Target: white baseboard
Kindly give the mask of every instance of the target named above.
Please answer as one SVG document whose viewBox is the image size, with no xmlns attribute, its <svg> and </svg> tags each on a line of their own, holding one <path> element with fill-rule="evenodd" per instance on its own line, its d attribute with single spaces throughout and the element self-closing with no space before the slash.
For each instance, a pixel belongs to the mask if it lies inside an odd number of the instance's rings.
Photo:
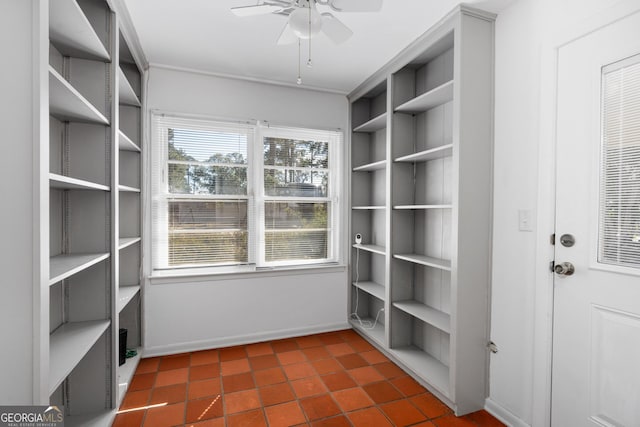
<svg viewBox="0 0 640 427">
<path fill-rule="evenodd" d="M 526 423 L 511 412 L 489 398 L 485 399 L 485 410 L 499 420 L 505 424 L 510 427 L 530 427 L 530 425 Z"/>
<path fill-rule="evenodd" d="M 145 347 L 142 352 L 143 357 L 147 357 L 160 356 L 188 352 L 248 344 L 266 341 L 289 338 L 313 334 L 336 331 L 351 328 L 350 324 L 346 322 L 339 323 L 273 331 L 238 336 L 210 339 L 212 340 L 204 340 L 149 347 Z"/>
</svg>

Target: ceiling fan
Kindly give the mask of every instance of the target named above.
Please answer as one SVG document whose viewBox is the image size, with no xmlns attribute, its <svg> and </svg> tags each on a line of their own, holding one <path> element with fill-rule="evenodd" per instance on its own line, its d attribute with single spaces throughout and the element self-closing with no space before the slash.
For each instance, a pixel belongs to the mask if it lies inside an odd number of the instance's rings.
<svg viewBox="0 0 640 427">
<path fill-rule="evenodd" d="M 383 0 L 264 0 L 259 4 L 247 6 L 234 7 L 230 10 L 237 16 L 242 17 L 259 15 L 274 14 L 288 17 L 288 20 L 278 39 L 278 44 L 291 44 L 303 39 L 310 39 L 322 31 L 330 40 L 337 44 L 343 43 L 353 35 L 352 31 L 330 12 L 319 13 L 317 6 L 327 6 L 332 12 L 376 12 L 381 9 Z"/>
</svg>

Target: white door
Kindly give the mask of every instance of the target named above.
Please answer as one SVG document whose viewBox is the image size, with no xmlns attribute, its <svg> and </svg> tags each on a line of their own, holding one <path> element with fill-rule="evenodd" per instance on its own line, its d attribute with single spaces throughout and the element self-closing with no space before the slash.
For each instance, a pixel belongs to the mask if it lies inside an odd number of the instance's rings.
<svg viewBox="0 0 640 427">
<path fill-rule="evenodd" d="M 558 78 L 556 208 L 552 390 L 552 427 L 605 426 L 640 427 L 640 11 L 621 20 L 592 32 L 561 47 L 558 56 Z M 576 271 L 571 275 L 563 274 L 563 263 L 570 263 Z"/>
</svg>

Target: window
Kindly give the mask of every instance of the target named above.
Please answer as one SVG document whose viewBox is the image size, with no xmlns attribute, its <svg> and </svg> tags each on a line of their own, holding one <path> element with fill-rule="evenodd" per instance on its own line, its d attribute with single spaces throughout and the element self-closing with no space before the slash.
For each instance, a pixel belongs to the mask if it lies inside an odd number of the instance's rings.
<svg viewBox="0 0 640 427">
<path fill-rule="evenodd" d="M 338 190 L 339 175 L 338 152 L 341 136 L 338 132 L 288 128 L 275 128 L 243 123 L 230 123 L 155 114 L 153 118 L 154 140 L 152 181 L 153 257 L 153 270 L 207 267 L 249 264 L 261 267 L 325 263 L 338 261 L 337 236 L 339 223 Z"/>
<path fill-rule="evenodd" d="M 599 262 L 636 268 L 640 268 L 640 56 L 636 56 L 603 68 L 602 85 L 603 98 L 602 115 L 602 143 L 600 189 Z"/>
</svg>

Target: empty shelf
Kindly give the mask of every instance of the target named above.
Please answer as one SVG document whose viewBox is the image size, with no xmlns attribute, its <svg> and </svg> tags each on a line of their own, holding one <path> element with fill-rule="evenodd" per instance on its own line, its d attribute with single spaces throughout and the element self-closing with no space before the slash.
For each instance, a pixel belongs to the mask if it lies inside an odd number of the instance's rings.
<svg viewBox="0 0 640 427">
<path fill-rule="evenodd" d="M 139 291 L 141 286 L 136 285 L 134 286 L 120 286 L 118 292 L 118 300 L 117 304 L 118 312 L 121 312 Z"/>
<path fill-rule="evenodd" d="M 453 80 L 445 83 L 396 107 L 395 111 L 411 113 L 417 113 L 426 111 L 437 106 L 453 100 Z"/>
<path fill-rule="evenodd" d="M 138 145 L 131 140 L 125 133 L 120 130 L 119 129 L 118 136 L 119 149 L 123 151 L 134 151 L 139 152 L 141 151 Z"/>
<path fill-rule="evenodd" d="M 128 186 L 123 185 L 119 185 L 118 188 L 120 192 L 131 192 L 140 193 L 140 190 L 141 189 Z"/>
<path fill-rule="evenodd" d="M 109 120 L 88 101 L 68 82 L 56 71 L 50 65 L 49 70 L 49 91 L 50 113 L 53 116 L 63 121 L 80 122 L 108 125 Z"/>
<path fill-rule="evenodd" d="M 451 262 L 447 260 L 440 259 L 418 254 L 395 254 L 394 258 L 414 263 L 437 268 L 444 270 L 451 271 Z"/>
<path fill-rule="evenodd" d="M 136 348 L 136 356 L 127 359 L 124 365 L 118 367 L 118 383 L 119 387 L 118 394 L 118 407 L 120 406 L 132 379 L 141 357 L 142 348 Z"/>
<path fill-rule="evenodd" d="M 49 176 L 50 188 L 70 190 L 90 190 L 109 191 L 110 188 L 108 186 L 74 178 L 64 176 L 52 173 L 50 173 Z"/>
<path fill-rule="evenodd" d="M 385 206 L 352 206 L 352 209 L 355 210 L 383 210 L 387 207 Z"/>
<path fill-rule="evenodd" d="M 58 255 L 50 258 L 50 276 L 49 285 L 52 285 L 79 272 L 88 268 L 106 259 L 110 256 L 109 253 L 96 253 L 92 254 L 68 254 Z"/>
<path fill-rule="evenodd" d="M 110 60 L 110 56 L 107 50 L 99 38 L 82 10 L 79 6 L 76 0 L 55 0 L 49 9 L 49 37 L 51 42 L 63 55 L 81 58 L 108 61 Z"/>
<path fill-rule="evenodd" d="M 380 170 L 384 169 L 386 166 L 386 160 L 382 160 L 380 161 L 379 161 L 367 164 L 353 168 L 354 173 L 355 172 L 360 172 L 367 171 L 365 172 Z"/>
<path fill-rule="evenodd" d="M 381 300 L 385 301 L 385 287 L 382 285 L 372 281 L 364 281 L 357 283 L 353 283 L 353 285 L 367 293 Z"/>
<path fill-rule="evenodd" d="M 450 316 L 442 311 L 435 309 L 417 301 L 408 300 L 406 301 L 401 301 L 393 303 L 393 306 L 419 319 L 424 322 L 429 324 L 447 333 L 450 333 Z"/>
<path fill-rule="evenodd" d="M 141 241 L 141 237 L 132 237 L 128 238 L 120 238 L 119 240 L 118 249 L 121 250 L 138 242 Z"/>
<path fill-rule="evenodd" d="M 386 255 L 386 250 L 384 247 L 376 245 L 366 244 L 354 244 L 353 247 L 362 250 L 366 251 L 383 255 Z"/>
<path fill-rule="evenodd" d="M 121 68 L 119 66 L 118 70 L 119 86 L 119 104 L 130 105 L 140 107 L 141 105 L 138 97 Z"/>
<path fill-rule="evenodd" d="M 411 346 L 390 349 L 392 354 L 396 356 L 399 360 L 420 377 L 433 386 L 446 396 L 449 396 L 449 368 L 441 362 L 419 348 Z"/>
<path fill-rule="evenodd" d="M 451 209 L 453 205 L 398 205 L 393 207 L 395 208 L 393 209 L 400 210 L 418 210 L 439 209 Z"/>
<path fill-rule="evenodd" d="M 387 114 L 386 112 L 354 128 L 352 132 L 374 132 L 378 130 L 384 129 L 386 126 Z"/>
<path fill-rule="evenodd" d="M 75 322 L 65 323 L 53 332 L 50 337 L 49 392 L 52 393 L 70 373 L 91 348 L 109 326 L 110 320 L 95 320 L 93 321 Z"/>
<path fill-rule="evenodd" d="M 377 342 L 382 346 L 386 346 L 385 341 L 385 329 L 384 324 L 380 323 L 380 318 L 376 324 L 375 319 L 371 318 L 361 318 L 362 324 L 356 319 L 351 318 L 350 321 L 353 326 L 358 330 L 363 331 L 364 334 L 370 337 Z M 382 312 L 379 316 L 383 316 Z"/>
<path fill-rule="evenodd" d="M 395 162 L 417 162 L 433 160 L 446 157 L 452 156 L 453 148 L 453 144 L 449 144 L 427 150 L 396 158 Z"/>
</svg>

